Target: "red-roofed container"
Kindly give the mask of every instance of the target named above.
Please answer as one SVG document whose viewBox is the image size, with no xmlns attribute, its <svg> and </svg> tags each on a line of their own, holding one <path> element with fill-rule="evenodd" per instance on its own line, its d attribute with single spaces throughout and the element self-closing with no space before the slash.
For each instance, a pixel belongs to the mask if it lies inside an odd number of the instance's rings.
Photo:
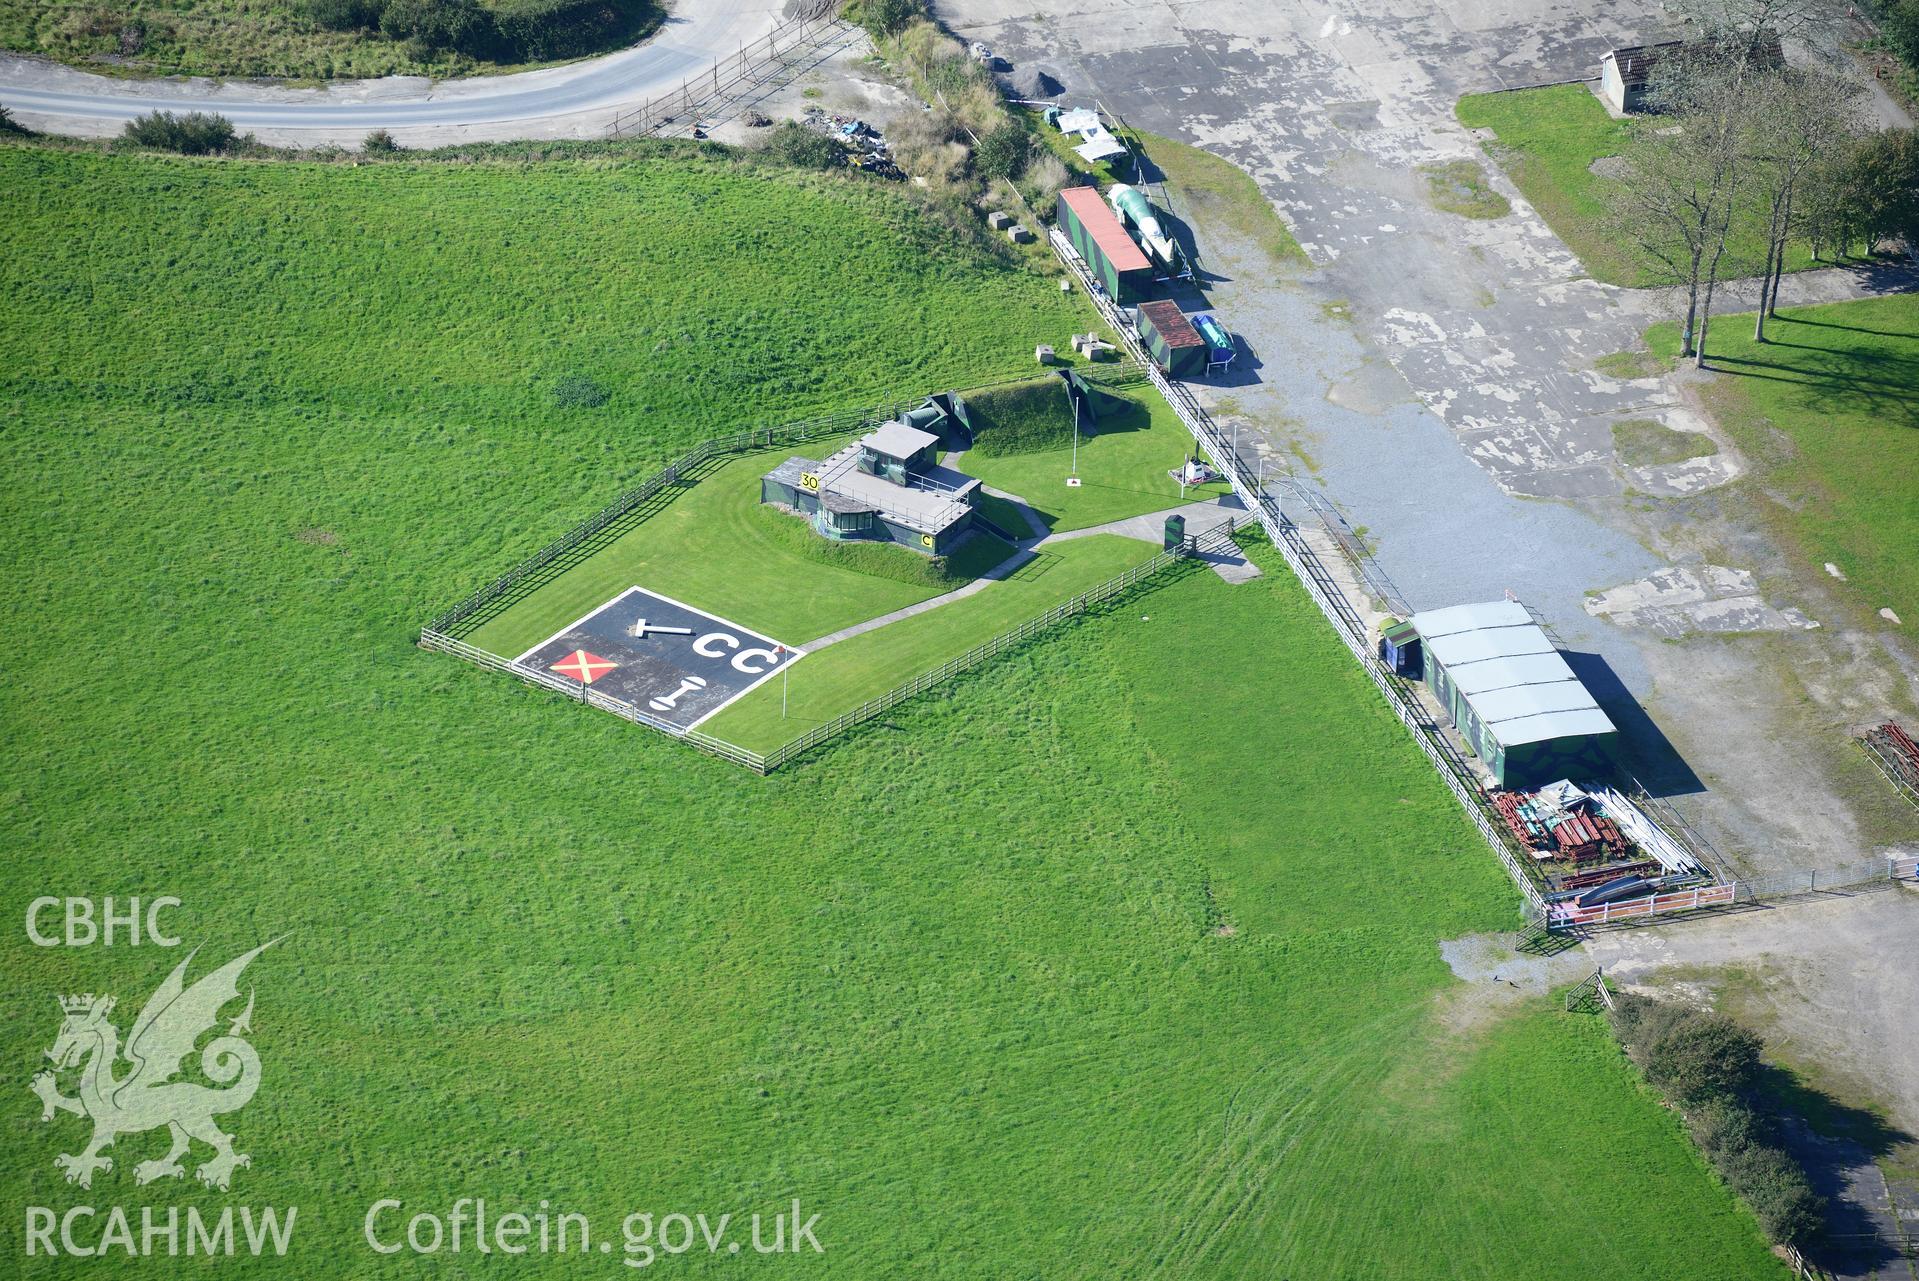
<svg viewBox="0 0 1919 1281">
<path fill-rule="evenodd" d="M 1139 299 L 1152 284 L 1153 266 L 1094 187 L 1069 187 L 1058 193 L 1057 222 L 1096 277 L 1116 302 L 1125 303 Z"/>
</svg>

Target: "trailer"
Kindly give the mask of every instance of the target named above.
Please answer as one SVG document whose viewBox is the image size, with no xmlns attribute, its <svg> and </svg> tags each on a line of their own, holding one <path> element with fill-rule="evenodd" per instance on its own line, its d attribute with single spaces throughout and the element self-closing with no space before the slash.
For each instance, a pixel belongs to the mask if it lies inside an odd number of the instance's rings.
<svg viewBox="0 0 1919 1281">
<path fill-rule="evenodd" d="M 1130 229 L 1158 270 L 1156 279 L 1163 280 L 1190 278 L 1193 273 L 1183 251 L 1171 235 L 1147 196 L 1139 188 L 1123 183 L 1116 183 L 1110 188 L 1107 198 L 1122 225 Z"/>
<path fill-rule="evenodd" d="M 1237 356 L 1236 344 L 1231 334 L 1211 312 L 1194 313 L 1189 319 L 1194 327 L 1205 341 L 1207 346 L 1206 371 L 1208 375 L 1230 367 Z"/>
</svg>

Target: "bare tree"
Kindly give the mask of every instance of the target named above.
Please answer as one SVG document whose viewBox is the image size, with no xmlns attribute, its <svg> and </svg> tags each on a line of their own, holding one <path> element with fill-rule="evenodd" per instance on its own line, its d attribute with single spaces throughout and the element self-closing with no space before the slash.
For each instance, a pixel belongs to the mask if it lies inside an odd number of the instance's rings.
<svg viewBox="0 0 1919 1281">
<path fill-rule="evenodd" d="M 1817 18 L 1812 0 L 1668 0 L 1667 9 L 1693 28 L 1692 41 L 1716 47 L 1722 56 L 1741 64 L 1760 65 L 1773 61 L 1778 42 L 1804 34 Z"/>
<path fill-rule="evenodd" d="M 1847 150 L 1870 127 L 1859 103 L 1862 88 L 1853 79 L 1815 69 L 1790 68 L 1751 82 L 1755 97 L 1754 110 L 1748 124 L 1753 189 L 1764 205 L 1766 251 L 1761 276 L 1761 295 L 1755 321 L 1755 341 L 1765 342 L 1765 321 L 1774 313 L 1789 240 L 1805 229 L 1806 220 L 1799 207 L 1800 190 L 1829 159 Z"/>
<path fill-rule="evenodd" d="M 1685 290 L 1686 307 L 1682 333 L 1682 354 L 1699 360 L 1712 297 L 1734 216 L 1747 154 L 1746 114 L 1750 98 L 1741 69 L 1722 65 L 1709 47 L 1698 46 L 1662 61 L 1648 93 L 1655 106 L 1675 122 L 1665 127 L 1639 131 L 1629 148 L 1615 207 L 1616 225 L 1662 267 L 1669 282 Z"/>
</svg>

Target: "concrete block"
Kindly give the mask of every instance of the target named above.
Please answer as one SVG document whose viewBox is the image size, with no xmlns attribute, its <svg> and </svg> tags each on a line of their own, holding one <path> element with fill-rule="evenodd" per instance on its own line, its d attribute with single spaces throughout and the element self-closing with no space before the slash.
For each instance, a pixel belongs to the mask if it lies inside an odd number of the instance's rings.
<svg viewBox="0 0 1919 1281">
<path fill-rule="evenodd" d="M 987 213 L 987 221 L 990 228 L 997 231 L 1003 231 L 1014 224 L 1014 219 L 1007 213 L 998 210 Z"/>
</svg>

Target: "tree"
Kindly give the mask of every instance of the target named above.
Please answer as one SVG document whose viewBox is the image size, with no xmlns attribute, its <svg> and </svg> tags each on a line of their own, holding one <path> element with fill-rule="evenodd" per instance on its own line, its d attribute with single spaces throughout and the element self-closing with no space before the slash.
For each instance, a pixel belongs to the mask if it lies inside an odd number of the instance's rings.
<svg viewBox="0 0 1919 1281">
<path fill-rule="evenodd" d="M 1027 131 L 1016 122 L 1008 120 L 986 133 L 979 143 L 974 156 L 975 169 L 983 178 L 1014 180 L 1024 172 L 1031 153 L 1031 138 Z"/>
<path fill-rule="evenodd" d="M 132 145 L 194 155 L 220 153 L 228 149 L 235 140 L 235 128 L 223 115 L 192 112 L 180 115 L 165 111 L 156 111 L 127 122 L 122 137 Z"/>
<path fill-rule="evenodd" d="M 398 152 L 401 148 L 388 130 L 378 129 L 367 134 L 362 144 L 363 152 L 377 154 L 389 154 Z"/>
<path fill-rule="evenodd" d="M 876 40 L 897 34 L 915 19 L 926 16 L 923 0 L 853 0 L 845 8 L 844 16 L 864 28 Z"/>
<path fill-rule="evenodd" d="M 827 170 L 841 167 L 846 163 L 847 149 L 836 140 L 792 121 L 787 121 L 771 132 L 762 144 L 763 152 L 777 161 L 800 168 Z"/>
<path fill-rule="evenodd" d="M 1855 214 L 1869 253 L 1876 251 L 1883 241 L 1903 241 L 1909 250 L 1919 251 L 1919 131 L 1909 128 L 1879 132 L 1866 137 L 1852 154 L 1852 173 L 1848 188 L 1858 205 Z"/>
<path fill-rule="evenodd" d="M 1682 353 L 1703 364 L 1703 341 L 1714 287 L 1732 223 L 1746 156 L 1743 124 L 1751 96 L 1740 67 L 1721 64 L 1707 48 L 1693 48 L 1661 60 L 1648 94 L 1655 107 L 1676 120 L 1674 127 L 1640 131 L 1626 149 L 1624 174 L 1615 199 L 1616 225 L 1664 269 L 1668 281 L 1686 290 L 1686 308 L 1682 331 Z"/>
<path fill-rule="evenodd" d="M 483 53 L 496 37 L 490 16 L 472 0 L 388 0 L 380 13 L 380 30 L 391 39 L 417 41 L 427 49 L 448 49 L 474 54 Z"/>
<path fill-rule="evenodd" d="M 1881 34 L 1886 44 L 1908 69 L 1919 73 L 1919 0 L 1897 0 L 1885 8 L 1881 23 Z"/>
<path fill-rule="evenodd" d="M 1761 298 L 1755 321 L 1755 341 L 1764 342 L 1766 319 L 1774 313 L 1788 243 L 1803 221 L 1796 207 L 1801 187 L 1832 156 L 1843 153 L 1869 127 L 1857 104 L 1861 89 L 1853 79 L 1819 70 L 1790 68 L 1756 82 L 1757 109 L 1748 124 L 1754 190 L 1764 206 L 1766 250 L 1761 276 Z"/>
<path fill-rule="evenodd" d="M 1714 1014 L 1697 1014 L 1678 1023 L 1642 1047 L 1643 1065 L 1648 1079 L 1682 1105 L 1696 1105 L 1714 1096 L 1736 1094 L 1751 1087 L 1759 1072 L 1762 1041 L 1727 1018 Z"/>
</svg>

